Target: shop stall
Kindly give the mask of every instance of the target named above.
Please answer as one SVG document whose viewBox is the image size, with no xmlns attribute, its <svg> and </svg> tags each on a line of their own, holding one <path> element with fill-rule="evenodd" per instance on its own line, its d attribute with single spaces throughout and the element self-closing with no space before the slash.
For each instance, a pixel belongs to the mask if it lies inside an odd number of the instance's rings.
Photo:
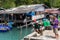
<svg viewBox="0 0 60 40">
<path fill-rule="evenodd" d="M 37 4 L 35 5 L 27 5 L 14 8 L 4 10 L 0 11 L 0 14 L 3 14 L 4 16 L 4 22 L 6 20 L 8 22 L 14 22 L 14 27 L 16 26 L 20 26 L 17 28 L 24 26 L 30 25 L 31 23 L 34 19 L 35 17 L 37 20 L 44 17 L 43 10 L 44 12 L 44 7 L 42 5 L 44 4 Z"/>
</svg>

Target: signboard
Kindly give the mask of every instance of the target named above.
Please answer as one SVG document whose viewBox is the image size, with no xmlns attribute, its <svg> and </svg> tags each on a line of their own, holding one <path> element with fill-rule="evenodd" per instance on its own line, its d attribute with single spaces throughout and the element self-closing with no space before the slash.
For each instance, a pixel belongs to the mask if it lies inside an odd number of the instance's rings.
<svg viewBox="0 0 60 40">
<path fill-rule="evenodd" d="M 44 18 L 44 14 L 40 14 L 42 15 L 38 15 L 32 16 L 32 20 L 37 19 Z"/>
</svg>

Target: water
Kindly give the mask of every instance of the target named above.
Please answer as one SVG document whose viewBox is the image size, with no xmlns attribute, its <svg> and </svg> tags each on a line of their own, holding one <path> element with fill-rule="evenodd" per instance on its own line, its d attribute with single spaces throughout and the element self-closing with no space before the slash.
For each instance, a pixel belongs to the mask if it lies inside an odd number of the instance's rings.
<svg viewBox="0 0 60 40">
<path fill-rule="evenodd" d="M 31 33 L 31 31 L 32 27 L 28 27 L 26 30 L 26 28 L 22 28 L 22 31 L 21 29 L 19 30 L 16 28 L 14 28 L 10 31 L 3 33 L 4 32 L 0 32 L 0 40 L 23 40 L 23 38 L 27 35 Z"/>
</svg>

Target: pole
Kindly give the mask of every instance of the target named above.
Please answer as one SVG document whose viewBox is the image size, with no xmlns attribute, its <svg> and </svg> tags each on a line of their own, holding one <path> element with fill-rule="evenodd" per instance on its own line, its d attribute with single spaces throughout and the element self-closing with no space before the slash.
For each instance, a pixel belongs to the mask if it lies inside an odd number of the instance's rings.
<svg viewBox="0 0 60 40">
<path fill-rule="evenodd" d="M 26 35 L 27 33 L 27 26 L 28 28 L 27 21 L 27 15 L 26 18 Z"/>
<path fill-rule="evenodd" d="M 13 14 L 10 14 L 12 18 L 11 19 L 13 22 Z"/>
<path fill-rule="evenodd" d="M 9 13 L 8 15 L 8 23 L 9 21 Z"/>
</svg>

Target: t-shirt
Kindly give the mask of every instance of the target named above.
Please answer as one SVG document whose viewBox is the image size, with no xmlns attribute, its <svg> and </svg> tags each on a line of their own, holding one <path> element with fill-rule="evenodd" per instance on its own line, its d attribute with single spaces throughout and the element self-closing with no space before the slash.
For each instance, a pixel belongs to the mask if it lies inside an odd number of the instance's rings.
<svg viewBox="0 0 60 40">
<path fill-rule="evenodd" d="M 36 24 L 36 23 L 33 25 L 35 29 L 39 29 L 40 28 L 40 24 Z"/>
<path fill-rule="evenodd" d="M 58 28 L 58 23 L 59 23 L 58 19 L 56 19 L 52 22 L 54 22 L 53 27 L 54 28 Z"/>
<path fill-rule="evenodd" d="M 8 25 L 11 29 L 12 27 L 13 22 L 9 22 Z"/>
<path fill-rule="evenodd" d="M 49 27 L 50 25 L 50 21 L 46 20 L 48 21 L 43 21 L 44 28 L 45 27 Z"/>
</svg>

